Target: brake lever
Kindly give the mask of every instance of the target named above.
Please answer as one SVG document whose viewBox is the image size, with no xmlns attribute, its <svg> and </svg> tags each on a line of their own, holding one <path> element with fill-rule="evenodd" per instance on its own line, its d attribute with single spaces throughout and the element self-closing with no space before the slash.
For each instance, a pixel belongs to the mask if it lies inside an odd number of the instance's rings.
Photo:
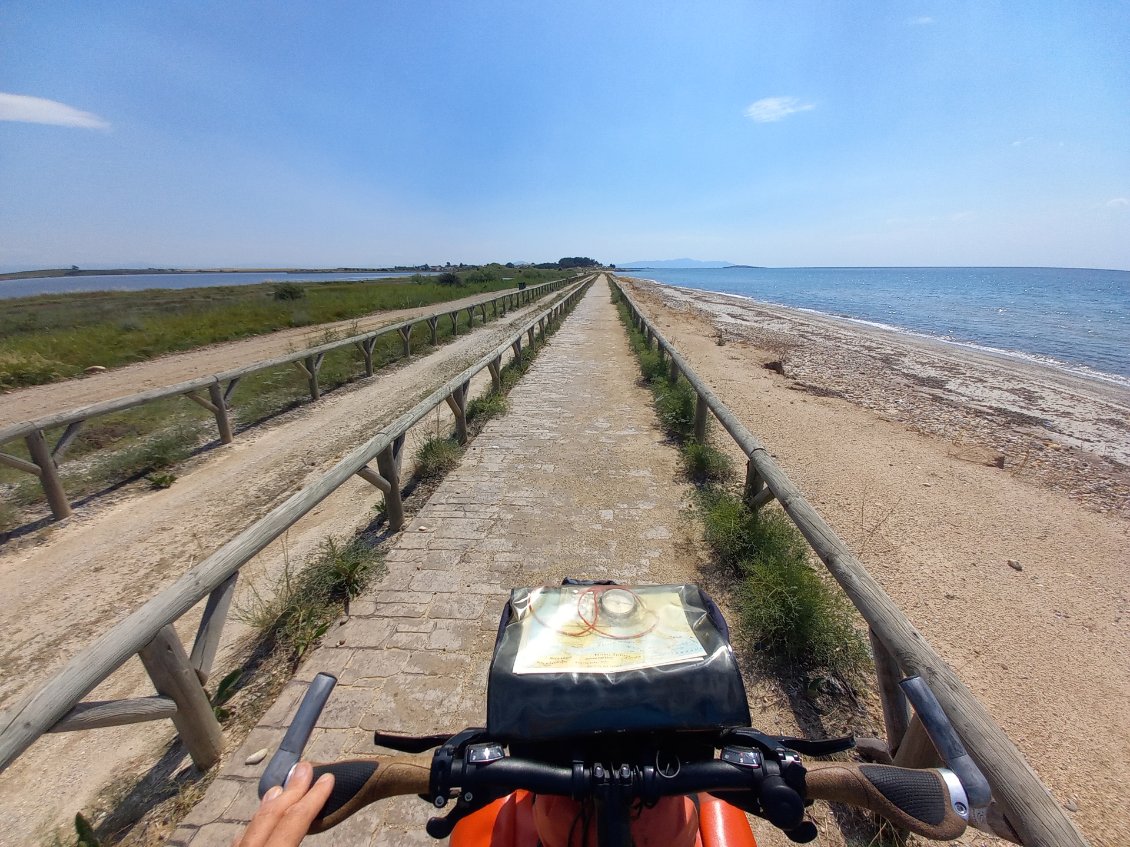
<svg viewBox="0 0 1130 847">
<path fill-rule="evenodd" d="M 447 742 L 451 736 L 447 734 L 440 734 L 416 736 L 385 733 L 378 730 L 374 734 L 374 745 L 404 753 L 415 754 L 422 753 L 435 748 Z"/>
<path fill-rule="evenodd" d="M 855 746 L 855 738 L 851 736 L 829 739 L 806 739 L 783 736 L 770 736 L 751 728 L 740 727 L 726 730 L 722 735 L 720 741 L 722 745 L 732 744 L 757 747 L 767 754 L 778 756 L 788 750 L 807 756 L 825 756 L 851 749 Z"/>
</svg>

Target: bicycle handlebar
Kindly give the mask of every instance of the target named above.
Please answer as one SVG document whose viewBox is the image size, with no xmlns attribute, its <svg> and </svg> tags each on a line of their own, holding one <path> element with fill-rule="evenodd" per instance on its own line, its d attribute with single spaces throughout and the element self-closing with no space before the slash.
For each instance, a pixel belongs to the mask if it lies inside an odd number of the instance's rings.
<svg viewBox="0 0 1130 847">
<path fill-rule="evenodd" d="M 366 806 L 383 799 L 416 794 L 428 794 L 432 756 L 428 755 L 410 756 L 381 756 L 313 765 L 314 780 L 328 772 L 334 775 L 334 786 L 330 796 L 311 826 L 310 833 L 318 833 L 337 825 Z"/>
<path fill-rule="evenodd" d="M 943 771 L 906 769 L 893 766 L 832 762 L 810 762 L 806 764 L 805 786 L 807 798 L 841 802 L 874 811 L 900 827 L 930 839 L 951 840 L 961 836 L 967 822 L 958 814 Z M 673 796 L 702 792 L 731 792 L 755 789 L 749 770 L 720 759 L 684 764 L 676 775 L 668 777 L 630 767 L 630 773 L 615 774 L 591 768 L 580 774 L 574 768 L 557 766 L 534 760 L 508 757 L 484 764 L 473 764 L 457 759 L 452 766 L 452 783 L 464 790 L 498 789 L 507 792 L 523 789 L 542 794 L 581 796 L 603 779 L 619 777 L 636 795 Z M 314 765 L 314 777 L 331 772 L 336 780 L 332 794 L 309 831 L 326 831 L 370 803 L 396 796 L 428 794 L 432 760 L 430 753 L 416 756 L 384 756 Z"/>
<path fill-rule="evenodd" d="M 806 764 L 807 798 L 844 803 L 873 811 L 890 821 L 898 827 L 935 840 L 952 840 L 960 836 L 966 828 L 966 820 L 958 814 L 947 783 L 940 769 L 918 770 L 885 765 L 826 762 L 810 762 Z"/>
</svg>

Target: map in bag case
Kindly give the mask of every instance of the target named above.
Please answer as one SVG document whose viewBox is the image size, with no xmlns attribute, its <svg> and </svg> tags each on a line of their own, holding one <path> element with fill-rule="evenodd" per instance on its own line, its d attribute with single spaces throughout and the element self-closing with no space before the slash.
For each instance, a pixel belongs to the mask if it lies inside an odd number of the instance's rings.
<svg viewBox="0 0 1130 847">
<path fill-rule="evenodd" d="M 698 729 L 707 730 L 750 723 L 743 684 L 729 643 L 726 625 L 714 603 L 694 585 L 643 586 L 567 584 L 560 586 L 514 590 L 502 618 L 490 672 L 488 692 L 488 730 L 493 737 L 530 740 L 549 739 L 587 733 Z"/>
</svg>

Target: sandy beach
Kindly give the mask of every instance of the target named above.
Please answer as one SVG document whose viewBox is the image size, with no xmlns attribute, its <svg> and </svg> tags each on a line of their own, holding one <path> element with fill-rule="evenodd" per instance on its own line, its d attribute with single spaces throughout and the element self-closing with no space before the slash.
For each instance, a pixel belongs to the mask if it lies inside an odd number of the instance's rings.
<svg viewBox="0 0 1130 847">
<path fill-rule="evenodd" d="M 833 318 L 724 295 L 631 281 L 633 295 L 724 402 L 767 444 L 780 463 L 911 619 L 988 707 L 1094 845 L 1122 844 L 1130 834 L 1130 763 L 1130 567 L 1130 390 L 1036 364 Z M 733 446 L 723 432 L 715 436 L 719 447 Z M 783 375 L 764 366 L 780 361 Z"/>
</svg>

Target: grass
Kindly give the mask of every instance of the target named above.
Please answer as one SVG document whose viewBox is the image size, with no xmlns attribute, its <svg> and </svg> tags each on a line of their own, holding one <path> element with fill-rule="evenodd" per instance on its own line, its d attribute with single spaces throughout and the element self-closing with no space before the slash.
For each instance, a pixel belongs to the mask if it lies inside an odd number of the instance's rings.
<svg viewBox="0 0 1130 847">
<path fill-rule="evenodd" d="M 755 513 L 737 495 L 714 487 L 701 490 L 699 500 L 708 543 L 718 560 L 726 563 L 740 580 L 741 616 L 745 632 L 782 670 L 855 678 L 865 669 L 869 657 L 867 645 L 855 627 L 855 611 L 845 596 L 810 564 L 808 545 L 786 515 L 778 508 L 765 508 Z"/>
<path fill-rule="evenodd" d="M 74 441 L 60 470 L 64 485 L 72 500 L 105 490 L 112 485 L 173 467 L 215 435 L 211 414 L 181 398 L 170 398 L 88 421 Z M 254 426 L 310 400 L 307 379 L 293 364 L 243 377 L 231 400 L 233 424 L 239 429 Z M 43 508 L 45 499 L 38 483 L 26 474 L 0 465 L 0 490 L 7 486 L 0 508 L 0 537 L 26 522 L 25 507 Z M 362 355 L 350 346 L 326 353 L 319 374 L 319 388 L 324 394 L 363 377 Z M 437 286 L 426 276 L 418 283 L 396 283 L 403 288 L 427 292 L 430 285 L 450 297 L 461 297 L 481 291 L 512 286 L 516 280 L 480 279 L 475 286 Z M 375 372 L 403 357 L 400 335 L 390 334 L 379 339 L 372 350 Z M 412 355 L 425 354 L 433 349 L 427 327 L 419 324 L 412 335 Z M 316 346 L 358 333 L 355 326 L 334 331 L 328 329 L 312 335 L 309 346 Z M 533 284 L 560 278 L 559 272 L 527 270 L 519 277 Z M 454 336 L 450 319 L 444 316 L 437 327 L 437 341 L 440 346 Z M 3 451 L 20 458 L 29 459 L 22 440 L 0 446 Z M 288 284 L 308 290 L 310 299 L 336 283 Z M 472 326 L 464 310 L 458 314 L 458 333 L 466 333 Z M 212 293 L 223 289 L 188 289 L 171 294 L 186 296 L 202 292 Z M 3 384 L 4 342 L 0 342 L 0 389 Z M 44 433 L 52 444 L 62 433 L 62 428 Z M 167 291 L 113 293 L 165 296 Z M 265 286 L 238 286 L 231 289 L 239 293 Z M 5 311 L 0 311 L 0 326 L 10 317 Z M 374 286 L 378 283 L 341 283 L 352 286 Z M 484 402 L 505 402 L 480 400 L 477 409 L 485 409 Z M 174 475 L 162 475 L 164 483 Z M 507 378 L 513 382 L 521 373 Z"/>
<path fill-rule="evenodd" d="M 499 273 L 462 272 L 463 286 L 440 285 L 425 276 L 414 282 L 377 280 L 270 284 L 205 288 L 55 294 L 6 299 L 0 314 L 0 390 L 50 382 L 75 376 L 91 365 L 114 367 L 172 352 L 287 328 L 343 320 L 379 311 L 424 306 L 479 293 L 508 289 L 521 280 L 533 285 L 562 277 L 561 271 L 524 269 L 505 281 Z"/>
<path fill-rule="evenodd" d="M 357 538 L 345 543 L 327 537 L 309 562 L 296 574 L 292 573 L 288 560 L 278 584 L 266 590 L 253 586 L 250 600 L 237 610 L 237 617 L 258 632 L 261 641 L 271 643 L 288 654 L 295 666 L 327 631 L 343 610 L 348 613 L 349 601 L 358 595 L 368 582 L 383 566 L 377 551 L 363 539 Z"/>
<path fill-rule="evenodd" d="M 696 392 L 682 376 L 672 383 L 663 362 L 631 322 L 622 298 L 613 292 L 632 347 L 638 359 L 643 382 L 652 389 L 657 416 L 670 438 L 679 445 L 684 473 L 697 487 L 696 497 L 706 542 L 714 558 L 733 582 L 739 602 L 743 631 L 760 649 L 760 654 L 785 675 L 820 675 L 857 679 L 869 661 L 868 646 L 855 626 L 856 613 L 848 600 L 829 579 L 811 565 L 808 543 L 784 513 L 774 506 L 754 512 L 741 497 L 722 486 L 733 476 L 733 463 L 728 455 L 693 438 Z"/>
<path fill-rule="evenodd" d="M 684 472 L 688 479 L 697 485 L 723 482 L 733 477 L 734 467 L 732 459 L 726 454 L 710 445 L 691 440 L 684 445 L 681 451 L 681 461 Z"/>
<path fill-rule="evenodd" d="M 420 445 L 414 456 L 414 475 L 419 480 L 425 482 L 441 479 L 457 466 L 463 451 L 462 447 L 454 438 L 445 436 L 430 437 Z"/>
<path fill-rule="evenodd" d="M 471 400 L 467 405 L 466 414 L 468 423 L 480 424 L 492 418 L 500 416 L 507 411 L 508 405 L 506 396 L 502 391 L 492 391 Z"/>
</svg>

